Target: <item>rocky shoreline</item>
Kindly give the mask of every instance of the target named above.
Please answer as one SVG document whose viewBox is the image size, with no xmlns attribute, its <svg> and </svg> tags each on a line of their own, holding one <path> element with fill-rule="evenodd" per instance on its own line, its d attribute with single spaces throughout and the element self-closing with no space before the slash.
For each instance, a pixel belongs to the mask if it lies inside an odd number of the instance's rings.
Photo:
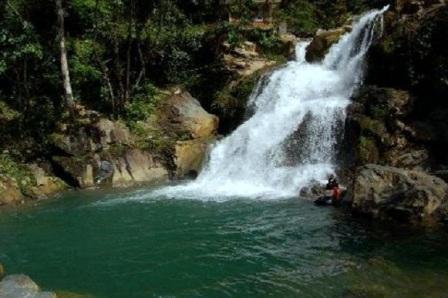
<svg viewBox="0 0 448 298">
<path fill-rule="evenodd" d="M 74 117 L 67 116 L 57 123 L 56 129 L 49 137 L 49 144 L 45 144 L 48 152 L 43 156 L 33 157 L 27 162 L 18 162 L 10 158 L 10 154 L 7 150 L 0 154 L 0 206 L 15 206 L 38 200 L 44 200 L 72 189 L 119 188 L 165 183 L 172 181 L 195 177 L 201 168 L 210 144 L 217 140 L 220 133 L 227 133 L 243 120 L 247 100 L 260 77 L 278 65 L 280 61 L 269 60 L 259 53 L 256 44 L 246 41 L 239 47 L 234 48 L 224 44 L 224 59 L 228 74 L 232 79 L 227 86 L 219 95 L 210 109 L 226 122 L 222 124 L 217 116 L 205 110 L 199 101 L 180 85 L 166 90 L 161 90 L 155 107 L 142 107 L 152 109 L 151 116 L 131 123 L 120 120 L 112 120 L 96 111 L 88 109 L 81 105 L 76 106 Z M 289 56 L 295 47 L 296 38 L 289 37 L 284 41 L 285 55 Z M 0 110 L 0 122 L 12 122 L 14 118 L 1 118 L 6 115 L 15 115 L 13 111 Z"/>
<path fill-rule="evenodd" d="M 342 180 L 348 187 L 353 212 L 376 218 L 418 223 L 446 222 L 448 218 L 448 159 L 445 153 L 448 143 L 446 118 L 448 107 L 444 99 L 448 93 L 448 62 L 443 41 L 448 42 L 444 29 L 448 27 L 448 9 L 445 1 L 396 1 L 385 16 L 384 30 L 368 54 L 366 82 L 353 97 L 353 102 L 348 109 L 343 142 L 339 155 Z M 122 187 L 194 177 L 198 172 L 207 153 L 208 145 L 216 140 L 221 128 L 227 133 L 243 120 L 245 100 L 262 74 L 275 66 L 275 62 L 261 57 L 256 53 L 256 45 L 247 42 L 237 49 L 228 48 L 224 57 L 229 71 L 234 73 L 234 79 L 218 98 L 211 110 L 217 111 L 218 117 L 208 112 L 185 90 L 178 87 L 165 91 L 153 117 L 129 125 L 120 121 L 112 121 L 91 110 L 78 106 L 76 121 L 61 122 L 51 137 L 51 156 L 22 165 L 16 177 L 0 174 L 0 205 L 18 205 L 29 199 L 43 199 L 71 188 Z M 351 28 L 347 25 L 333 30 L 319 30 L 308 48 L 306 58 L 311 62 L 319 61 L 337 39 Z M 433 69 L 438 70 L 436 77 Z"/>
<path fill-rule="evenodd" d="M 214 141 L 217 136 L 218 118 L 206 112 L 197 101 L 188 92 L 177 89 L 166 95 L 165 103 L 160 108 L 159 119 L 152 119 L 138 124 L 138 132 L 133 131 L 123 123 L 103 118 L 96 112 L 82 109 L 78 110 L 77 122 L 59 123 L 60 129 L 51 136 L 54 155 L 41 163 L 32 163 L 24 165 L 27 170 L 25 179 L 29 179 L 30 183 L 26 184 L 22 181 L 4 175 L 0 176 L 0 205 L 21 204 L 28 198 L 35 199 L 44 199 L 71 188 L 124 187 L 142 184 L 166 182 L 170 179 L 180 179 L 199 170 L 206 154 L 207 144 Z"/>
<path fill-rule="evenodd" d="M 66 291 L 43 291 L 29 276 L 22 274 L 17 274 L 5 275 L 4 268 L 0 262 L 0 297 L 5 298 L 19 298 L 23 297 L 42 298 L 94 298 L 90 295 L 74 293 Z"/>
</svg>

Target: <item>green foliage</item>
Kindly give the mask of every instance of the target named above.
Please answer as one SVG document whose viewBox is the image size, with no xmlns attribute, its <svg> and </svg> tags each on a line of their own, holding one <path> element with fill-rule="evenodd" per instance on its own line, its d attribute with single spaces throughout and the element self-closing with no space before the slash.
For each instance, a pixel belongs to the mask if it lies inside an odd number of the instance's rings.
<svg viewBox="0 0 448 298">
<path fill-rule="evenodd" d="M 363 136 L 361 136 L 357 147 L 357 152 L 358 160 L 359 160 L 361 164 L 373 163 L 377 163 L 379 161 L 379 157 L 380 155 L 378 147 L 375 141 L 371 138 Z"/>
<path fill-rule="evenodd" d="M 132 129 L 138 129 L 137 122 L 149 119 L 156 109 L 158 104 L 164 95 L 154 86 L 149 84 L 147 84 L 140 94 L 140 95 L 133 99 L 133 101 L 127 104 L 126 104 L 124 112 L 124 119 L 131 128 Z"/>
<path fill-rule="evenodd" d="M 230 12 L 233 17 L 239 19 L 243 23 L 245 23 L 251 21 L 255 15 L 255 10 L 256 6 L 252 0 L 238 0 L 236 1 L 232 1 L 229 7 Z"/>
<path fill-rule="evenodd" d="M 313 34 L 319 27 L 319 22 L 317 10 L 316 6 L 308 1 L 302 0 L 295 1 L 290 1 L 288 5 L 281 11 L 280 18 L 287 22 L 289 29 L 294 32 L 298 34 L 302 34 L 309 35 Z"/>
<path fill-rule="evenodd" d="M 11 108 L 4 102 L 0 100 L 0 121 L 4 120 L 5 121 L 10 121 L 15 119 L 19 117 L 20 115 L 20 113 L 15 110 Z"/>
<path fill-rule="evenodd" d="M 22 164 L 18 163 L 13 159 L 9 153 L 4 152 L 0 154 L 0 174 L 6 175 L 8 177 L 12 178 L 16 181 L 19 186 L 22 193 L 27 194 L 29 187 L 36 186 L 37 182 L 36 182 L 35 178 L 30 169 Z"/>
</svg>

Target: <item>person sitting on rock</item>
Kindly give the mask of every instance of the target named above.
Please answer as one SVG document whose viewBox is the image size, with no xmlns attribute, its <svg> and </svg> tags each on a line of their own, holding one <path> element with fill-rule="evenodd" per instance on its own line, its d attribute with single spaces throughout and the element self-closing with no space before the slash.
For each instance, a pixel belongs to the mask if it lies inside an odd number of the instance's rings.
<svg viewBox="0 0 448 298">
<path fill-rule="evenodd" d="M 326 191 L 327 189 L 330 193 L 329 194 L 329 200 L 331 197 L 331 203 L 336 206 L 340 204 L 342 191 L 335 177 L 331 175 L 326 186 Z"/>
<path fill-rule="evenodd" d="M 337 206 L 340 204 L 342 197 L 342 191 L 337 181 L 334 177 L 335 176 L 330 176 L 328 180 L 328 182 L 325 187 L 325 192 L 324 196 L 320 197 L 316 200 L 313 202 L 317 205 L 332 205 Z"/>
</svg>

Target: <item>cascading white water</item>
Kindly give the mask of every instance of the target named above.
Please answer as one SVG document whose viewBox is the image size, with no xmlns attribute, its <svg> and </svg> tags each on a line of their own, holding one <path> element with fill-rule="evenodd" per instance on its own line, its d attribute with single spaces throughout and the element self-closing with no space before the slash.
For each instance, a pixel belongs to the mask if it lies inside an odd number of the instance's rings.
<svg viewBox="0 0 448 298">
<path fill-rule="evenodd" d="M 362 81 L 364 58 L 378 28 L 378 24 L 382 25 L 382 16 L 388 7 L 381 10 L 374 10 L 364 15 L 354 24 L 351 32 L 344 35 L 337 44 L 333 45 L 322 63 L 309 64 L 305 60 L 305 52 L 309 42 L 300 42 L 297 47 L 295 61 L 291 61 L 283 68 L 272 73 L 264 86 L 259 86 L 250 98 L 249 103 L 255 113 L 231 134 L 212 147 L 208 162 L 196 180 L 187 184 L 165 188 L 156 192 L 163 195 L 190 198 L 200 198 L 217 200 L 232 197 L 262 197 L 267 198 L 296 195 L 300 189 L 313 181 L 322 181 L 335 172 L 335 149 L 342 126 L 345 120 L 345 110 L 353 93 Z"/>
</svg>

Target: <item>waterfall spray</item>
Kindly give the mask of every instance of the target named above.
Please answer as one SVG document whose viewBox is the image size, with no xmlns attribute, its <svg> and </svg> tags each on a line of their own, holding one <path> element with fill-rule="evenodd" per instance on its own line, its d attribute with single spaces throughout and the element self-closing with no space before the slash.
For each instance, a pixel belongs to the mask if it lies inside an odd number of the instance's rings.
<svg viewBox="0 0 448 298">
<path fill-rule="evenodd" d="M 224 200 L 231 197 L 259 197 L 268 198 L 297 195 L 298 191 L 312 182 L 325 180 L 329 174 L 333 174 L 336 168 L 335 153 L 339 135 L 346 116 L 345 111 L 350 102 L 350 98 L 363 80 L 363 61 L 378 29 L 378 24 L 382 25 L 382 15 L 389 7 L 380 10 L 373 10 L 364 15 L 354 24 L 351 32 L 344 35 L 337 44 L 333 45 L 322 62 L 313 64 L 305 62 L 305 52 L 309 42 L 301 42 L 297 45 L 295 61 L 291 61 L 283 68 L 272 73 L 263 88 L 251 96 L 249 103 L 254 111 L 253 115 L 230 135 L 217 143 L 211 149 L 209 160 L 196 180 L 187 184 L 165 188 L 156 192 L 161 195 L 189 198 L 200 198 L 212 200 Z"/>
</svg>

